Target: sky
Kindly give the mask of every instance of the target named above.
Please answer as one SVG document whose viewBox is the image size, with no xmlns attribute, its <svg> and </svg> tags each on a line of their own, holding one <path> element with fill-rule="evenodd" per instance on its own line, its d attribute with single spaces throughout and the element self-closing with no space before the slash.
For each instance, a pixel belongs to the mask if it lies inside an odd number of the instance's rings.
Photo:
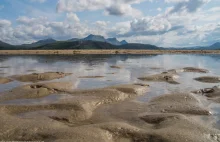
<svg viewBox="0 0 220 142">
<path fill-rule="evenodd" d="M 201 46 L 211 45 L 216 42 L 220 42 L 220 0 L 0 0 L 0 40 L 15 45 L 29 43 L 44 39 L 51 38 L 58 40 L 65 40 L 73 38 L 84 38 L 90 34 L 101 35 L 107 38 L 115 37 L 119 40 L 126 40 L 131 43 L 136 43 L 151 44 L 162 47 L 178 47 Z"/>
</svg>

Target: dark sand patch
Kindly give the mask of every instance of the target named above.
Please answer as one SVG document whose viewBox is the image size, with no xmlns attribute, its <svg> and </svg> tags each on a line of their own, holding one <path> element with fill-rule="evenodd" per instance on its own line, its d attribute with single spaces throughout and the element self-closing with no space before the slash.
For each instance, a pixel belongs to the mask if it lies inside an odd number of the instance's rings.
<svg viewBox="0 0 220 142">
<path fill-rule="evenodd" d="M 220 83 L 220 77 L 206 76 L 202 77 L 194 78 L 194 80 L 205 83 Z"/>
<path fill-rule="evenodd" d="M 160 70 L 164 68 L 159 67 L 150 67 L 150 69 L 155 70 Z"/>
<path fill-rule="evenodd" d="M 36 70 L 30 70 L 32 69 L 28 70 L 26 71 L 28 72 L 36 72 Z"/>
<path fill-rule="evenodd" d="M 12 76 L 13 79 L 23 82 L 34 82 L 47 81 L 55 79 L 58 79 L 63 78 L 72 74 L 72 73 L 55 72 L 47 72 L 45 73 L 34 73 L 26 75 L 18 75 Z"/>
<path fill-rule="evenodd" d="M 184 72 L 190 72 L 203 73 L 207 73 L 210 71 L 206 69 L 197 68 L 193 67 L 185 67 L 184 69 L 183 67 Z"/>
<path fill-rule="evenodd" d="M 106 76 L 79 76 L 81 77 L 77 77 L 80 78 L 104 78 Z"/>
<path fill-rule="evenodd" d="M 10 66 L 0 66 L 0 68 L 4 68 L 2 69 L 6 68 L 10 68 Z"/>
<path fill-rule="evenodd" d="M 200 73 L 206 73 L 210 72 L 206 69 L 197 68 L 193 67 L 184 67 L 186 68 L 175 69 L 171 69 L 166 72 L 173 73 L 189 72 Z"/>
<path fill-rule="evenodd" d="M 85 69 L 88 71 L 95 70 L 93 69 Z"/>
<path fill-rule="evenodd" d="M 182 119 L 180 118 L 185 116 L 184 115 L 172 113 L 149 113 L 147 114 L 139 117 L 141 118 L 141 119 L 148 123 L 153 124 L 158 124 L 169 119 L 171 120 L 174 119 Z"/>
<path fill-rule="evenodd" d="M 105 73 L 108 74 L 117 74 L 114 72 L 112 73 Z"/>
<path fill-rule="evenodd" d="M 110 68 L 117 69 L 121 69 L 123 67 L 119 66 L 113 65 L 111 66 L 110 67 Z"/>
<path fill-rule="evenodd" d="M 179 83 L 174 80 L 177 76 L 175 73 L 166 72 L 162 72 L 164 73 L 153 75 L 148 76 L 144 77 L 141 77 L 137 79 L 144 81 L 161 82 L 166 82 L 172 84 L 181 84 Z"/>
<path fill-rule="evenodd" d="M 148 87 L 146 86 L 150 87 L 149 86 L 148 84 L 138 83 L 133 84 L 136 85 L 145 86 Z"/>
</svg>

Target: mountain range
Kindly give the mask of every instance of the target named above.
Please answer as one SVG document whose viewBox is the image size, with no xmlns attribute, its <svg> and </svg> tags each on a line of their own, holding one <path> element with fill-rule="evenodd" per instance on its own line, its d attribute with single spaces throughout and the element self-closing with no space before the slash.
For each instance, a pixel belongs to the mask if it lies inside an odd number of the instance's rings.
<svg viewBox="0 0 220 142">
<path fill-rule="evenodd" d="M 169 48 L 167 49 L 178 50 L 220 50 L 220 42 L 217 42 L 209 46 L 200 46 L 190 47 L 176 48 Z"/>
<path fill-rule="evenodd" d="M 99 35 L 93 35 L 91 34 L 86 37 L 82 39 L 79 39 L 75 38 L 68 40 L 71 41 L 92 41 L 105 42 L 109 43 L 113 45 L 121 45 L 128 44 L 127 41 L 123 40 L 122 41 L 118 41 L 117 38 L 111 38 L 105 39 L 103 36 Z"/>
<path fill-rule="evenodd" d="M 73 38 L 65 41 L 57 41 L 53 39 L 49 38 L 44 40 L 40 40 L 36 42 L 29 44 L 15 45 L 11 45 L 7 43 L 0 41 L 0 50 L 35 50 L 43 50 L 54 49 L 58 50 L 67 49 L 138 49 L 157 50 L 165 50 L 169 49 L 176 50 L 203 50 L 220 50 L 220 42 L 218 42 L 210 46 L 205 46 L 181 48 L 163 48 L 148 44 L 130 43 L 124 40 L 120 41 L 117 40 L 117 38 L 109 38 L 105 39 L 103 36 L 97 35 L 93 35 L 91 34 L 86 37 L 81 39 L 77 38 Z"/>
</svg>

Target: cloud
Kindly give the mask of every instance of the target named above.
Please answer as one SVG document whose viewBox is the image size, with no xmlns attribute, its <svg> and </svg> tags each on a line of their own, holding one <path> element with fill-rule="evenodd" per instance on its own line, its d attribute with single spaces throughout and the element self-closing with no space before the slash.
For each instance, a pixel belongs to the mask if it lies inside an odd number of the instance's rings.
<svg viewBox="0 0 220 142">
<path fill-rule="evenodd" d="M 103 21 L 97 21 L 95 22 L 96 26 L 101 27 L 105 27 L 109 24 L 107 22 Z"/>
<path fill-rule="evenodd" d="M 107 35 L 110 37 L 120 37 L 120 36 L 125 34 L 129 32 L 131 27 L 130 22 L 131 21 L 127 21 L 125 22 L 121 22 L 115 23 L 113 27 L 112 27 L 107 31 Z"/>
<path fill-rule="evenodd" d="M 136 19 L 130 22 L 130 28 L 127 32 L 122 34 L 118 34 L 118 36 L 122 37 L 139 36 L 149 36 L 158 35 L 162 35 L 168 32 L 178 30 L 185 27 L 183 25 L 171 23 L 171 21 L 165 17 L 161 16 L 156 16 L 154 17 L 145 17 L 140 19 Z"/>
<path fill-rule="evenodd" d="M 172 27 L 170 22 L 166 19 L 158 17 L 145 17 L 147 18 L 138 19 L 140 20 L 135 20 L 131 22 L 131 29 L 132 31 L 141 32 L 143 31 L 154 32 L 167 31 L 171 29 L 171 27 Z"/>
<path fill-rule="evenodd" d="M 181 1 L 179 0 L 177 4 L 173 7 L 170 9 L 169 14 L 179 13 L 186 12 L 191 13 L 195 12 L 203 5 L 208 2 L 210 1 L 208 0 L 184 0 L 186 1 L 181 0 Z"/>
<path fill-rule="evenodd" d="M 36 2 L 43 3 L 47 1 L 45 0 L 29 0 L 32 2 Z"/>
<path fill-rule="evenodd" d="M 210 9 L 207 11 L 214 12 L 219 12 L 220 11 L 220 7 L 214 7 Z"/>
<path fill-rule="evenodd" d="M 1 34 L 0 39 L 2 41 L 9 42 L 9 43 L 13 40 L 14 42 L 15 39 L 13 37 L 13 28 L 11 27 L 12 23 L 8 20 L 0 19 L 0 36 Z"/>
<path fill-rule="evenodd" d="M 0 28 L 3 28 L 11 26 L 11 22 L 8 20 L 3 20 L 5 19 L 1 20 L 0 18 Z"/>
<path fill-rule="evenodd" d="M 142 13 L 138 10 L 131 7 L 131 5 L 125 4 L 119 4 L 121 5 L 113 4 L 115 5 L 111 5 L 111 6 L 106 8 L 105 11 L 106 14 L 109 15 L 120 16 L 127 15 L 133 17 L 137 17 L 142 16 Z"/>
<path fill-rule="evenodd" d="M 92 11 L 98 10 L 102 10 L 106 11 L 104 13 L 108 15 L 123 16 L 133 16 L 133 17 L 142 15 L 141 14 L 141 11 L 138 10 L 132 7 L 132 4 L 142 3 L 140 2 L 145 1 L 147 0 L 144 0 L 105 0 L 59 0 L 57 4 L 57 12 L 78 12 L 87 10 Z"/>
<path fill-rule="evenodd" d="M 80 22 L 80 20 L 76 14 L 71 12 L 69 13 L 67 13 L 66 18 L 67 16 L 67 20 L 75 22 Z"/>
<path fill-rule="evenodd" d="M 175 3 L 189 1 L 187 0 L 165 0 L 166 3 Z"/>
<path fill-rule="evenodd" d="M 132 42 L 147 43 L 163 47 L 179 47 L 198 46 L 205 46 L 210 45 L 214 43 L 219 41 L 220 31 L 220 24 L 206 24 L 201 26 L 191 25 L 189 27 L 178 29 L 180 30 L 175 30 L 168 32 L 167 32 L 162 35 L 153 35 L 149 36 L 141 35 L 126 37 L 122 37 L 129 41 Z"/>
<path fill-rule="evenodd" d="M 48 20 L 47 17 L 43 17 L 41 16 L 37 18 L 29 18 L 25 16 L 21 16 L 19 17 L 18 17 L 16 21 L 20 24 L 28 25 L 32 26 L 30 25 L 41 24 L 46 24 L 44 23 Z"/>
<path fill-rule="evenodd" d="M 100 26 L 92 26 L 92 25 L 85 22 L 81 23 L 74 13 L 70 13 L 66 15 L 66 20 L 62 22 L 54 21 L 49 21 L 49 19 L 45 17 L 41 17 L 31 18 L 24 16 L 18 17 L 17 20 L 17 24 L 14 28 L 9 20 L 0 20 L 0 36 L 1 34 L 0 40 L 6 42 L 13 44 L 21 44 L 33 42 L 39 40 L 48 38 L 52 38 L 61 40 L 65 40 L 67 39 L 76 37 L 77 38 L 81 38 L 86 36 L 92 33 L 93 34 L 99 34 L 107 36 L 106 35 L 106 31 L 107 31 L 106 27 L 108 23 L 103 21 L 97 21 L 96 24 Z"/>
<path fill-rule="evenodd" d="M 159 12 L 163 10 L 159 7 L 158 9 L 157 7 L 157 11 L 159 11 Z"/>
</svg>

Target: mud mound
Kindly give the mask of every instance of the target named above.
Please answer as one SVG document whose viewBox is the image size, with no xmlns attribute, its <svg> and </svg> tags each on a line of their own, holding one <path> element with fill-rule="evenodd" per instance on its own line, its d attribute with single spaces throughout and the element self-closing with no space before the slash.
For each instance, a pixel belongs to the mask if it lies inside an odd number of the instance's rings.
<svg viewBox="0 0 220 142">
<path fill-rule="evenodd" d="M 202 73 L 206 73 L 210 72 L 206 69 L 197 68 L 193 67 L 187 67 L 183 68 L 184 72 L 189 72 Z"/>
<path fill-rule="evenodd" d="M 170 95 L 166 95 L 160 96 L 155 98 L 150 101 L 148 106 L 150 110 L 148 111 L 153 112 L 172 113 L 192 114 L 197 115 L 209 115 L 211 114 L 210 111 L 202 107 L 201 106 L 200 101 L 190 94 L 168 94 Z"/>
<path fill-rule="evenodd" d="M 66 91 L 72 87 L 74 85 L 70 82 L 56 82 L 58 83 L 54 83 L 36 84 L 31 84 L 19 87 L 16 88 L 9 91 L 4 92 L 0 94 L 0 102 L 11 100 L 20 99 L 28 99 L 39 98 L 47 96 L 53 93 L 65 92 Z"/>
<path fill-rule="evenodd" d="M 174 80 L 177 76 L 176 73 L 166 72 L 162 72 L 164 73 L 153 75 L 148 76 L 144 77 L 141 77 L 137 79 L 144 81 L 161 82 L 166 82 L 172 84 L 181 84 L 179 83 Z"/>
<path fill-rule="evenodd" d="M 23 82 L 34 82 L 47 81 L 55 79 L 65 78 L 63 77 L 71 75 L 71 73 L 53 72 L 47 72 L 45 73 L 36 73 L 25 75 L 20 75 L 12 76 L 13 79 Z"/>
<path fill-rule="evenodd" d="M 132 97 L 139 95 L 141 95 L 147 91 L 148 87 L 141 85 L 122 85 L 104 88 L 98 89 L 82 90 L 78 90 L 66 91 L 64 90 L 68 88 L 61 88 L 59 87 L 65 84 L 53 83 L 49 83 L 47 84 L 43 84 L 27 85 L 2 94 L 0 100 L 2 101 L 19 99 L 24 98 L 22 99 L 36 98 L 43 97 L 53 93 L 68 93 L 72 96 L 67 99 L 61 100 L 58 102 L 48 104 L 30 105 L 4 105 L 0 106 L 1 109 L 9 113 L 14 114 L 38 111 L 50 110 L 51 111 L 55 110 L 56 112 L 49 117 L 58 121 L 65 121 L 70 123 L 74 123 L 76 121 L 82 121 L 87 119 L 91 117 L 94 110 L 101 105 L 114 103 L 119 101 L 123 101 Z"/>
<path fill-rule="evenodd" d="M 194 91 L 192 91 L 192 93 L 201 95 L 205 96 L 209 98 L 209 100 L 212 100 L 218 103 L 220 103 L 220 86 L 215 86 L 212 88 L 206 88 Z"/>
<path fill-rule="evenodd" d="M 209 83 L 219 83 L 220 81 L 220 77 L 204 76 L 206 77 L 200 77 L 193 79 L 200 82 Z"/>
<path fill-rule="evenodd" d="M 204 125 L 193 119 L 189 117 L 183 116 L 185 115 L 176 114 L 172 114 L 166 113 L 168 114 L 153 114 L 147 115 L 142 117 L 142 119 L 149 123 L 149 122 L 154 124 L 153 131 L 155 134 L 159 135 L 162 140 L 163 141 L 168 142 L 172 141 L 173 142 L 183 142 L 187 141 L 200 142 L 205 142 L 209 141 L 218 142 L 220 139 L 220 131 Z"/>
<path fill-rule="evenodd" d="M 0 77 L 0 84 L 6 84 L 10 82 L 12 82 L 12 80 L 8 78 L 6 78 Z"/>
<path fill-rule="evenodd" d="M 185 116 L 182 115 L 173 113 L 150 113 L 143 116 L 140 116 L 141 119 L 148 123 L 154 124 L 158 124 L 164 121 L 169 120 L 176 119 L 180 119 Z"/>
</svg>

